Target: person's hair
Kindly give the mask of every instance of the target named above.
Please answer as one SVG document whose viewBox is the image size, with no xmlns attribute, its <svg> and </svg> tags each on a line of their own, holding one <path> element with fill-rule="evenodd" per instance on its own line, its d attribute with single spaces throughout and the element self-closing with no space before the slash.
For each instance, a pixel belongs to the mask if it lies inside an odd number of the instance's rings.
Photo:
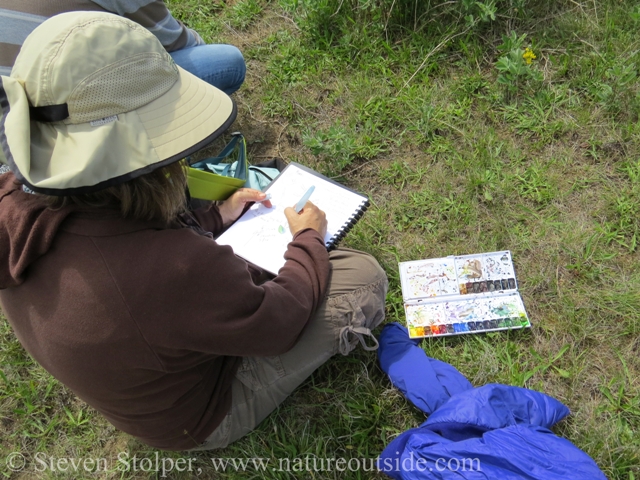
<svg viewBox="0 0 640 480">
<path fill-rule="evenodd" d="M 179 161 L 121 184 L 90 194 L 67 196 L 47 196 L 48 206 L 55 209 L 73 205 L 85 207 L 104 208 L 118 208 L 124 218 L 133 218 L 143 220 L 161 220 L 167 223 L 186 210 L 187 203 L 186 192 L 186 167 L 183 161 Z"/>
</svg>

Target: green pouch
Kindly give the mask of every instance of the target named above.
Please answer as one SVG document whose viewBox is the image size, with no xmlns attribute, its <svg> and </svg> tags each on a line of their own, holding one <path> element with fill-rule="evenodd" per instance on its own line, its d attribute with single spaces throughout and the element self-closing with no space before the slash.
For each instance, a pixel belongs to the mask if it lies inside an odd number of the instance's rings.
<svg viewBox="0 0 640 480">
<path fill-rule="evenodd" d="M 191 165 L 188 169 L 188 185 L 191 198 L 215 201 L 220 200 L 225 200 L 239 188 L 244 186 L 247 181 L 248 169 L 245 140 L 242 134 L 234 131 L 232 140 L 228 143 L 218 156 L 205 159 Z M 225 159 L 232 163 L 222 163 Z"/>
</svg>

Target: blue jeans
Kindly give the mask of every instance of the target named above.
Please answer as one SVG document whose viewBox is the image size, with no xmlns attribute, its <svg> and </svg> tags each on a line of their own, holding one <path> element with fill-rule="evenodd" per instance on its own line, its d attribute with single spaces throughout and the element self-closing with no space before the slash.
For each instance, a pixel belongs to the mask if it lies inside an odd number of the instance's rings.
<svg viewBox="0 0 640 480">
<path fill-rule="evenodd" d="M 244 59 L 239 49 L 232 45 L 218 44 L 206 44 L 174 51 L 170 53 L 177 65 L 228 94 L 235 92 L 243 83 L 245 76 L 246 68 Z"/>
</svg>

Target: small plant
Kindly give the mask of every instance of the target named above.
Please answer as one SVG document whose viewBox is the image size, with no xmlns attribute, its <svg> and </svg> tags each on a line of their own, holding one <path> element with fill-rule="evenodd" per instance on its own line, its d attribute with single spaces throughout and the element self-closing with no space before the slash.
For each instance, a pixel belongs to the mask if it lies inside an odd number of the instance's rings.
<svg viewBox="0 0 640 480">
<path fill-rule="evenodd" d="M 382 183 L 394 185 L 397 189 L 402 190 L 407 183 L 414 184 L 419 183 L 427 173 L 427 169 L 420 166 L 413 168 L 405 162 L 398 161 L 394 161 L 389 167 L 380 171 L 380 180 Z"/>
<path fill-rule="evenodd" d="M 616 242 L 621 246 L 627 249 L 631 253 L 636 251 L 640 234 L 640 221 L 638 217 L 638 212 L 640 209 L 640 161 L 629 161 L 620 166 L 619 171 L 629 179 L 631 185 L 626 185 L 612 195 L 610 204 L 611 213 L 607 221 L 598 229 L 603 235 L 606 243 Z"/>
<path fill-rule="evenodd" d="M 231 9 L 229 17 L 231 26 L 240 29 L 245 29 L 255 21 L 258 16 L 262 13 L 263 8 L 257 0 L 247 0 L 236 3 Z"/>
<path fill-rule="evenodd" d="M 269 62 L 268 67 L 269 74 L 279 81 L 286 85 L 292 86 L 304 83 L 309 71 L 306 59 L 300 54 L 294 41 L 289 43 L 285 43 L 279 47 L 279 53 Z M 284 41 L 286 42 L 289 40 L 285 38 Z"/>
<path fill-rule="evenodd" d="M 499 73 L 497 79 L 498 83 L 504 86 L 506 91 L 506 97 L 509 99 L 517 95 L 528 87 L 530 88 L 542 82 L 543 76 L 541 72 L 533 67 L 533 62 L 537 57 L 530 47 L 522 48 L 526 37 L 526 33 L 519 37 L 513 30 L 509 36 L 503 36 L 503 43 L 497 49 L 503 53 L 499 58 L 495 65 Z"/>
<path fill-rule="evenodd" d="M 343 126 L 338 124 L 332 126 L 326 131 L 320 131 L 313 133 L 309 132 L 303 135 L 303 139 L 304 145 L 308 147 L 313 154 L 327 161 L 331 166 L 332 172 L 339 172 L 345 167 L 351 163 L 354 158 L 357 147 L 356 141 L 353 135 L 348 132 Z"/>
<path fill-rule="evenodd" d="M 595 94 L 596 98 L 612 112 L 616 114 L 622 112 L 627 111 L 638 103 L 640 92 L 637 91 L 637 67 L 635 63 L 620 63 L 608 68 L 605 72 L 606 81 L 596 83 Z"/>
<path fill-rule="evenodd" d="M 532 165 L 523 172 L 514 175 L 518 181 L 517 190 L 522 197 L 528 198 L 541 205 L 547 204 L 555 197 L 555 189 L 546 177 L 545 168 L 537 165 Z"/>
<path fill-rule="evenodd" d="M 465 21 L 469 27 L 472 27 L 479 23 L 485 23 L 496 19 L 497 8 L 495 4 L 495 0 L 492 0 L 481 2 L 473 0 L 462 0 L 461 4 L 464 14 Z"/>
<path fill-rule="evenodd" d="M 489 203 L 494 201 L 494 194 L 499 191 L 499 178 L 498 174 L 495 170 L 487 169 L 482 170 L 478 169 L 470 172 L 469 184 L 472 190 L 478 194 L 485 202 Z"/>
<path fill-rule="evenodd" d="M 71 410 L 66 407 L 63 407 L 68 420 L 69 426 L 76 428 L 86 425 L 91 421 L 91 417 L 87 415 L 83 409 L 79 409 L 79 410 L 76 416 Z"/>
</svg>

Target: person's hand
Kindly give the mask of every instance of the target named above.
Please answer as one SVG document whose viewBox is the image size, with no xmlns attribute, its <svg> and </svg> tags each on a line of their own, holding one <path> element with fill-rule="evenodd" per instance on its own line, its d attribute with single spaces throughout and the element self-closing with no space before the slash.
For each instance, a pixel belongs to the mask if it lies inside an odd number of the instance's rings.
<svg viewBox="0 0 640 480">
<path fill-rule="evenodd" d="M 263 201 L 266 198 L 266 194 L 258 190 L 246 188 L 240 188 L 227 199 L 218 206 L 219 212 L 222 218 L 225 227 L 234 222 L 243 212 L 248 203 L 261 201 L 265 207 L 269 208 L 273 207 L 270 200 Z"/>
<path fill-rule="evenodd" d="M 327 222 L 325 213 L 308 200 L 303 209 L 298 213 L 291 207 L 287 207 L 284 212 L 289 224 L 290 230 L 293 235 L 302 230 L 307 228 L 311 228 L 315 230 L 324 238 L 327 227 Z"/>
</svg>

